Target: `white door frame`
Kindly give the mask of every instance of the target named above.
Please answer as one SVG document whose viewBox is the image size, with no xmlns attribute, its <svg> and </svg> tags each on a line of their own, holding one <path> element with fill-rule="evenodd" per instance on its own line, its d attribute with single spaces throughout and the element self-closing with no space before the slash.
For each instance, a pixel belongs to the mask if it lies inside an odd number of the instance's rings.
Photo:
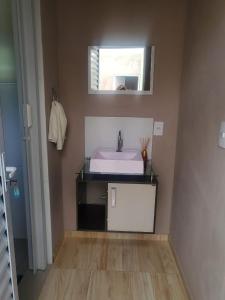
<svg viewBox="0 0 225 300">
<path fill-rule="evenodd" d="M 48 156 L 47 138 L 46 115 L 45 96 L 44 73 L 43 49 L 42 38 L 41 10 L 41 5 L 40 0 L 33 0 L 33 4 L 35 23 L 36 49 L 37 58 L 36 65 L 37 63 L 38 79 L 39 101 L 40 117 L 40 121 L 41 131 L 40 129 L 41 137 L 41 141 L 42 149 L 41 147 L 42 157 L 42 170 L 43 182 L 45 213 L 46 226 L 47 248 L 47 261 L 50 265 L 53 261 L 52 237 L 51 218 L 50 196 L 49 183 Z"/>
<path fill-rule="evenodd" d="M 17 60 L 18 78 L 18 84 L 21 88 L 20 92 L 21 102 L 24 104 L 23 117 L 25 121 L 25 129 L 26 135 L 25 137 L 28 156 L 28 173 L 30 188 L 31 220 L 33 252 L 33 270 L 39 269 L 44 270 L 48 264 L 52 263 L 52 241 L 51 222 L 50 199 L 48 168 L 47 141 L 46 124 L 45 103 L 44 84 L 44 80 L 42 46 L 41 27 L 40 0 L 12 0 L 15 39 Z M 32 109 L 32 126 L 28 129 L 26 109 L 26 104 L 30 105 Z"/>
</svg>

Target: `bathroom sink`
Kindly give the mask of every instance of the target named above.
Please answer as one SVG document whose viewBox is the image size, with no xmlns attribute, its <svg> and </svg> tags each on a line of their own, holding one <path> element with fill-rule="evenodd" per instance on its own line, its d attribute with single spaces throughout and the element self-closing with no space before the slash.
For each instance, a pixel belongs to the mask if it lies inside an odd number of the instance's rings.
<svg viewBox="0 0 225 300">
<path fill-rule="evenodd" d="M 144 174 L 144 167 L 143 160 L 141 154 L 139 150 L 131 149 L 125 149 L 121 152 L 116 152 L 115 150 L 108 148 L 101 148 L 96 151 L 91 158 L 90 163 L 90 172 L 105 173 L 131 174 Z"/>
</svg>

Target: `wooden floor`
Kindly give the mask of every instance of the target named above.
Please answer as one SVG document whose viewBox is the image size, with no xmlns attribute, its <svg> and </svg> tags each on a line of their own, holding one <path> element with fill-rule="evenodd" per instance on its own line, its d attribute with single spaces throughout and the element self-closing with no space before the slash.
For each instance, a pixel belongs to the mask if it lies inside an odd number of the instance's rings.
<svg viewBox="0 0 225 300">
<path fill-rule="evenodd" d="M 179 277 L 178 271 L 173 257 L 168 242 L 133 240 L 121 240 L 85 238 L 67 238 L 49 274 L 42 291 L 39 300 L 60 300 L 64 299 L 83 300 L 188 300 L 188 298 Z"/>
</svg>

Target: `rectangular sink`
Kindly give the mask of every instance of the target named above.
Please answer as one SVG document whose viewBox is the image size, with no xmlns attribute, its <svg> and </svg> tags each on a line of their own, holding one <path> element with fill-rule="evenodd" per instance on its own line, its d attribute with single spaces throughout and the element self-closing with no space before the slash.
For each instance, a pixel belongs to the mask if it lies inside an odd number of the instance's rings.
<svg viewBox="0 0 225 300">
<path fill-rule="evenodd" d="M 143 161 L 140 150 L 130 149 L 125 149 L 121 152 L 117 152 L 113 149 L 107 148 L 101 148 L 96 151 L 91 158 L 90 163 L 90 172 L 102 173 L 127 174 L 144 174 L 144 166 Z"/>
</svg>

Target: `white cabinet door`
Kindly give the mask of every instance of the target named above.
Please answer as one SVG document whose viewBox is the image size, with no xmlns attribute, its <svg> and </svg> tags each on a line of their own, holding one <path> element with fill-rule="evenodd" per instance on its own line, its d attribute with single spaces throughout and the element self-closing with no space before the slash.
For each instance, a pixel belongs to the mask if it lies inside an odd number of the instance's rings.
<svg viewBox="0 0 225 300">
<path fill-rule="evenodd" d="M 156 186 L 148 184 L 128 184 L 108 183 L 108 231 L 146 232 L 154 232 L 155 197 L 156 199 Z"/>
</svg>

